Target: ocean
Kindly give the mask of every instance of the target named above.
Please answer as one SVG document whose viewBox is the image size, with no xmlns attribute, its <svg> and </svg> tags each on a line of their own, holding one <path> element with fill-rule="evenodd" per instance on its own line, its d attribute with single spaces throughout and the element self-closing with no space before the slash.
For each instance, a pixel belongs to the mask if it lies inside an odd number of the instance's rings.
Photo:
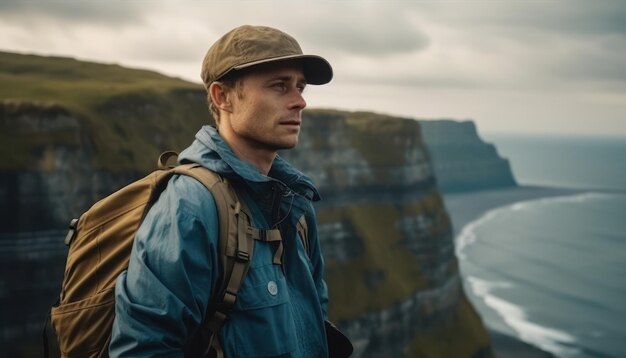
<svg viewBox="0 0 626 358">
<path fill-rule="evenodd" d="M 482 136 L 485 141 L 495 144 L 501 156 L 509 159 L 519 185 L 534 185 L 578 189 L 570 195 L 523 201 L 491 210 L 459 230 L 456 238 L 458 255 L 468 295 L 488 327 L 512 335 L 561 357 L 626 357 L 626 221 L 626 139 L 541 137 L 488 134 Z"/>
</svg>

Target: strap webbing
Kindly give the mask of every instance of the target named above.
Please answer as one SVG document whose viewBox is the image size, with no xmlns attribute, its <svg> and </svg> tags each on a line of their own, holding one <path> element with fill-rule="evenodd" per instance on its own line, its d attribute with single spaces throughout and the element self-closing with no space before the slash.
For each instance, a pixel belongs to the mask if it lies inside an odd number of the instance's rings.
<svg viewBox="0 0 626 358">
<path fill-rule="evenodd" d="M 218 358 L 223 358 L 223 353 L 217 333 L 225 321 L 236 300 L 236 296 L 247 270 L 253 247 L 253 240 L 241 240 L 237 237 L 239 230 L 239 222 L 245 222 L 240 212 L 241 205 L 234 191 L 224 178 L 213 172 L 197 164 L 187 164 L 178 166 L 173 169 L 175 173 L 191 176 L 202 183 L 212 194 L 218 210 L 219 234 L 219 256 L 227 259 L 221 259 L 223 278 L 222 287 L 216 287 L 211 296 L 217 298 L 216 302 L 217 308 L 210 318 L 204 320 L 203 331 L 210 334 L 203 356 L 207 356 L 212 348 Z"/>
<path fill-rule="evenodd" d="M 278 265 L 282 265 L 283 247 L 282 236 L 279 229 L 269 229 L 267 230 L 248 227 L 248 234 L 255 240 L 266 242 L 277 242 L 278 244 L 275 254 L 274 253 L 273 263 Z"/>
<path fill-rule="evenodd" d="M 306 215 L 302 215 L 296 225 L 297 232 L 302 240 L 303 246 L 308 257 L 312 256 L 311 255 L 309 245 L 308 229 L 307 222 L 305 216 Z"/>
</svg>

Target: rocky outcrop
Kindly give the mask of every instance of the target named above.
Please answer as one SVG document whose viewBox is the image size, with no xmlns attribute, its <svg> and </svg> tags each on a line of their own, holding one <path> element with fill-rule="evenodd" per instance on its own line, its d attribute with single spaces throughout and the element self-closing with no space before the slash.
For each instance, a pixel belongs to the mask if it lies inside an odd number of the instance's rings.
<svg viewBox="0 0 626 358">
<path fill-rule="evenodd" d="M 439 188 L 445 192 L 455 192 L 516 186 L 516 182 L 513 176 L 510 165 L 507 159 L 500 157 L 494 145 L 482 141 L 477 132 L 474 122 L 470 121 L 438 120 L 423 120 L 419 122 L 422 128 L 423 138 L 431 156 Z"/>
</svg>

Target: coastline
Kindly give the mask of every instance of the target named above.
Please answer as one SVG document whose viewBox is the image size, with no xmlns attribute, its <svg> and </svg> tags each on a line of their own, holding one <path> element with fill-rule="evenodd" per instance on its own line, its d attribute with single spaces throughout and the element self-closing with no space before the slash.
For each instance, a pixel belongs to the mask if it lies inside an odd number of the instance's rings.
<svg viewBox="0 0 626 358">
<path fill-rule="evenodd" d="M 536 199 L 561 196 L 574 195 L 590 191 L 591 190 L 557 188 L 553 187 L 537 186 L 519 186 L 513 187 L 458 193 L 449 193 L 443 195 L 444 203 L 452 221 L 455 238 L 466 225 L 476 220 L 488 211 L 494 209 L 518 202 Z"/>
<path fill-rule="evenodd" d="M 522 201 L 544 198 L 574 195 L 586 192 L 586 190 L 574 189 L 567 189 L 538 186 L 518 186 L 506 188 L 457 193 L 450 193 L 443 195 L 444 203 L 452 221 L 455 240 L 462 231 L 465 226 L 478 219 L 488 211 Z M 551 353 L 547 352 L 531 344 L 525 342 L 507 332 L 502 332 L 486 325 L 492 340 L 492 347 L 497 357 L 525 358 L 556 357 Z M 472 296 L 473 292 L 467 292 L 469 288 L 465 288 L 467 296 Z"/>
</svg>

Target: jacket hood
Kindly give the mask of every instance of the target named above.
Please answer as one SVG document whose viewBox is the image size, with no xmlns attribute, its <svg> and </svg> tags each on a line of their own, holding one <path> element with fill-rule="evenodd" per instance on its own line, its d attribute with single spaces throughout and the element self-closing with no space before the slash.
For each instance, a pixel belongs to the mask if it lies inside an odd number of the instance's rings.
<svg viewBox="0 0 626 358">
<path fill-rule="evenodd" d="M 251 164 L 238 158 L 228 145 L 221 137 L 215 127 L 207 125 L 202 127 L 196 134 L 194 142 L 179 155 L 178 159 L 181 164 L 192 162 L 197 163 L 227 178 L 240 178 L 247 182 L 251 188 L 255 190 L 277 181 L 288 187 L 293 191 L 314 201 L 320 200 L 320 196 L 311 179 L 277 155 L 273 163 L 268 176 L 262 174 Z"/>
</svg>

